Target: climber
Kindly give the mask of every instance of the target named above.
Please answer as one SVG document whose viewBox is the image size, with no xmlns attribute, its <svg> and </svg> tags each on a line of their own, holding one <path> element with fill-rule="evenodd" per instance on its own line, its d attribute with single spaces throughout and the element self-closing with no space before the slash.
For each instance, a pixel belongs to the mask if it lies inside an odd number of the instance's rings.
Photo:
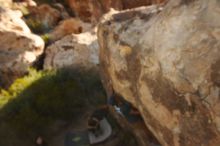
<svg viewBox="0 0 220 146">
<path fill-rule="evenodd" d="M 141 120 L 142 120 L 142 119 L 138 110 L 131 105 L 131 103 L 127 102 L 124 98 L 118 95 L 116 95 L 113 91 L 113 94 L 109 97 L 107 102 L 109 103 L 107 104 L 113 106 L 116 112 L 117 112 L 126 118 L 130 123 L 135 122 Z"/>
<path fill-rule="evenodd" d="M 95 117 L 90 117 L 88 121 L 88 131 L 93 133 L 96 137 L 100 134 L 101 134 L 100 125 L 100 121 Z"/>
<path fill-rule="evenodd" d="M 125 101 L 124 102 L 124 103 L 120 105 L 119 106 L 121 111 L 126 119 L 131 123 L 136 122 L 142 120 L 142 119 L 138 110 L 132 106 L 129 102 Z"/>
<path fill-rule="evenodd" d="M 93 133 L 94 133 L 94 134 L 96 137 L 100 135 L 101 133 L 102 135 L 102 129 L 100 127 L 100 121 L 104 119 L 103 118 L 107 115 L 108 109 L 108 107 L 104 105 L 104 106 L 101 107 L 95 110 L 89 118 L 88 121 L 88 130 Z"/>
</svg>

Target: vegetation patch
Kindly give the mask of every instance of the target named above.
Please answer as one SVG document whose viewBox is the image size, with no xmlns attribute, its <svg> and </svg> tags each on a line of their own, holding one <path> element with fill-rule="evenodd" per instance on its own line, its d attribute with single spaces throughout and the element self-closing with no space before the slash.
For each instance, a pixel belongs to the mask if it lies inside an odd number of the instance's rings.
<svg viewBox="0 0 220 146">
<path fill-rule="evenodd" d="M 27 141 L 27 139 L 32 140 L 39 135 L 43 135 L 44 137 L 48 137 L 51 135 L 49 127 L 57 121 L 63 121 L 72 122 L 76 121 L 87 108 L 91 106 L 98 106 L 104 103 L 105 99 L 105 95 L 99 78 L 96 73 L 89 71 L 81 71 L 77 70 L 63 69 L 56 71 L 37 71 L 30 68 L 29 74 L 22 78 L 16 80 L 7 91 L 5 90 L 1 90 L 0 99 L 0 120 L 0 145 L 18 145 L 18 143 L 22 141 L 24 143 L 21 145 L 25 145 L 25 141 L 30 145 L 34 141 Z M 21 139 L 26 138 L 25 140 Z"/>
</svg>

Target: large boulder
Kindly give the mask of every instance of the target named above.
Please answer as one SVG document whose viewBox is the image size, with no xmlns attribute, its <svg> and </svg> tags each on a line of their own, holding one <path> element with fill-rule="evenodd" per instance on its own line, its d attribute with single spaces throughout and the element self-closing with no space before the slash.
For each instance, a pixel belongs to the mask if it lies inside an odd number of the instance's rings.
<svg viewBox="0 0 220 146">
<path fill-rule="evenodd" d="M 12 11 L 12 10 L 0 7 L 0 86 L 4 86 L 5 87 L 7 86 L 17 77 L 24 74 L 29 66 L 36 60 L 37 56 L 38 56 L 43 52 L 44 44 L 43 40 L 39 37 L 31 33 L 29 29 L 26 24 L 25 24 L 21 18 L 22 15 L 20 11 Z"/>
<path fill-rule="evenodd" d="M 123 12 L 117 14 L 107 15 L 99 27 L 98 32 L 98 39 L 100 46 L 100 67 L 104 85 L 107 91 L 110 92 L 112 87 L 119 94 L 138 108 L 144 118 L 145 124 L 163 146 L 216 146 L 220 145 L 220 49 L 220 1 L 216 0 L 171 0 L 164 8 L 164 9 L 152 6 Z"/>
<path fill-rule="evenodd" d="M 44 62 L 44 69 L 57 69 L 66 67 L 70 67 L 84 69 L 97 69 L 99 63 L 98 52 L 98 46 L 97 37 L 95 32 L 84 32 L 86 33 L 76 34 L 72 34 L 65 37 L 60 40 L 57 41 L 53 44 L 46 48 L 46 54 Z"/>
</svg>

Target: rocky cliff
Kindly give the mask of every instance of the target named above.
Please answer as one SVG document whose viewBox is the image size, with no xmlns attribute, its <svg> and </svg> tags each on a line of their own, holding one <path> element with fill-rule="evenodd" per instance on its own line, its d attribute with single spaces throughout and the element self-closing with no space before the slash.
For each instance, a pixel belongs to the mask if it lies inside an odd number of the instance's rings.
<svg viewBox="0 0 220 146">
<path fill-rule="evenodd" d="M 106 90 L 110 92 L 112 88 L 139 109 L 147 126 L 154 135 L 163 146 L 216 146 L 220 145 L 220 84 L 220 18 L 220 2 L 217 0 L 171 0 L 165 7 L 157 7 L 151 6 L 123 12 L 114 12 L 105 16 L 105 18 L 99 26 L 98 37 L 100 48 L 100 59 L 101 73 Z"/>
</svg>

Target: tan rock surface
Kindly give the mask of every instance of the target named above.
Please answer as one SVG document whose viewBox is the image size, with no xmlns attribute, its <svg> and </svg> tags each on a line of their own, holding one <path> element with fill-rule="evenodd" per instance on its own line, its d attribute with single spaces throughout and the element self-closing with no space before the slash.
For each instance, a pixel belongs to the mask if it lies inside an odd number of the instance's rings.
<svg viewBox="0 0 220 146">
<path fill-rule="evenodd" d="M 219 52 L 220 44 L 220 2 L 216 0 L 197 0 L 193 1 L 179 0 L 178 1 L 172 0 L 163 10 L 157 7 L 140 8 L 136 10 L 132 10 L 113 15 L 99 25 L 98 38 L 101 49 L 100 52 L 100 66 L 104 84 L 108 90 L 113 86 L 114 90 L 139 109 L 144 119 L 147 126 L 163 146 L 216 146 L 220 145 L 220 99 L 220 50 Z"/>
<path fill-rule="evenodd" d="M 84 33 L 68 35 L 60 40 L 56 41 L 55 43 L 46 48 L 46 55 L 44 63 L 44 69 L 54 69 L 61 68 L 69 66 L 79 68 L 84 68 L 88 69 L 92 68 L 96 68 L 99 63 L 98 56 L 98 45 L 97 38 L 95 33 L 87 32 Z"/>
<path fill-rule="evenodd" d="M 42 52 L 43 52 L 44 44 L 43 40 L 38 36 L 32 34 L 27 26 L 23 21 L 21 18 L 22 15 L 20 11 L 13 11 L 9 9 L 1 8 L 0 6 L 0 86 L 6 86 L 10 84 L 15 78 L 25 73 L 27 69 L 27 67 L 31 65 Z"/>
</svg>

